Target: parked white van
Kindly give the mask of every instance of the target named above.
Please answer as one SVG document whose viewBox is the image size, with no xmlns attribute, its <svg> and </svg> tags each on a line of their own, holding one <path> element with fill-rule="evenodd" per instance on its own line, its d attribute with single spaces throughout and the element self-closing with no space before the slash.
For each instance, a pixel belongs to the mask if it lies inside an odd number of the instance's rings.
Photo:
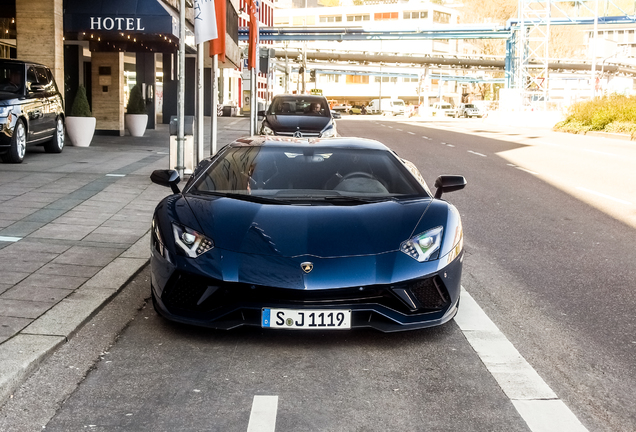
<svg viewBox="0 0 636 432">
<path fill-rule="evenodd" d="M 380 99 L 373 99 L 367 107 L 367 111 L 371 114 L 383 113 L 395 115 L 403 115 L 405 111 L 405 104 L 403 100 L 394 98 L 383 98 L 380 103 Z"/>
</svg>

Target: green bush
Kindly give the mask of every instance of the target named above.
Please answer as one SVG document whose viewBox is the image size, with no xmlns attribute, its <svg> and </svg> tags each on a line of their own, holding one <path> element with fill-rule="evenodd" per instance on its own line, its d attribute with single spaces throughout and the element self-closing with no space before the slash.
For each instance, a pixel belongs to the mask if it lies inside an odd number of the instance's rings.
<svg viewBox="0 0 636 432">
<path fill-rule="evenodd" d="M 127 114 L 146 114 L 146 110 L 145 101 L 142 94 L 141 86 L 138 84 L 136 84 L 131 91 L 126 110 Z"/>
<path fill-rule="evenodd" d="M 562 131 L 576 133 L 583 133 L 587 131 L 601 131 L 617 133 L 629 133 L 634 135 L 636 130 L 636 98 L 616 94 L 587 101 L 579 102 L 572 105 L 569 109 L 568 116 L 564 121 L 557 124 L 554 128 Z"/>
<path fill-rule="evenodd" d="M 91 117 L 92 115 L 86 94 L 86 88 L 81 84 L 78 88 L 76 95 L 71 108 L 70 116 L 81 117 Z"/>
</svg>

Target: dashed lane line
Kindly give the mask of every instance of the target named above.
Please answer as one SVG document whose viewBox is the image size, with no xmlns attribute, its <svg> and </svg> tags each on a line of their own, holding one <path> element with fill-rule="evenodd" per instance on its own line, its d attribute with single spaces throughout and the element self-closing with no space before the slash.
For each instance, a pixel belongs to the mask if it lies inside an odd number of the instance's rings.
<svg viewBox="0 0 636 432">
<path fill-rule="evenodd" d="M 487 369 L 495 379 L 532 432 L 587 432 L 587 430 L 565 404 L 553 391 L 491 320 L 466 290 L 462 286 L 461 299 L 461 306 L 455 318 L 456 323 Z"/>
<path fill-rule="evenodd" d="M 415 133 L 410 131 L 407 131 L 408 134 L 415 135 Z"/>
<path fill-rule="evenodd" d="M 275 432 L 276 419 L 278 404 L 278 396 L 272 396 L 254 395 L 247 432 Z"/>
<path fill-rule="evenodd" d="M 468 149 L 468 153 L 474 154 L 482 157 L 488 157 L 484 154 L 483 154 L 469 150 Z"/>
</svg>

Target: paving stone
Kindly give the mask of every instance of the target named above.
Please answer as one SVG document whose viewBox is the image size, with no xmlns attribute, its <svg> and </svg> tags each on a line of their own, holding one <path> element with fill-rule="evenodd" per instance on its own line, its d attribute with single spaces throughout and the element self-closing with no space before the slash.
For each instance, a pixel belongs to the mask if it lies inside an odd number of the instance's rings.
<svg viewBox="0 0 636 432">
<path fill-rule="evenodd" d="M 17 270 L 20 274 L 25 273 L 33 273 L 41 267 L 46 264 L 46 261 L 25 261 L 18 258 L 20 257 L 13 257 L 11 258 L 5 258 L 0 261 L 0 274 L 3 275 L 1 280 L 6 284 L 5 277 L 5 273 L 9 278 L 12 272 Z"/>
<path fill-rule="evenodd" d="M 94 228 L 90 226 L 50 223 L 29 235 L 29 237 L 36 238 L 62 239 L 69 240 L 80 240 L 87 236 Z"/>
<path fill-rule="evenodd" d="M 16 285 L 16 287 L 36 287 L 57 288 L 73 290 L 82 285 L 87 279 L 87 278 L 73 276 L 61 275 L 42 274 L 38 272 L 34 273 Z"/>
<path fill-rule="evenodd" d="M 6 248 L 0 251 L 0 260 L 5 261 L 5 260 L 12 261 L 18 260 L 19 261 L 35 262 L 44 264 L 56 258 L 59 254 L 50 252 L 45 252 L 28 248 L 20 248 L 20 242 L 17 242 L 10 245 Z"/>
<path fill-rule="evenodd" d="M 7 284 L 1 283 L 0 283 L 0 295 L 6 291 L 14 285 Z"/>
<path fill-rule="evenodd" d="M 31 234 L 39 229 L 47 223 L 43 222 L 26 221 L 25 218 L 7 227 L 0 230 L 0 235 L 5 236 L 21 237 L 25 237 Z"/>
<path fill-rule="evenodd" d="M 120 256 L 122 258 L 135 258 L 150 259 L 150 240 L 151 234 L 149 229 L 144 236 L 140 239 Z"/>
<path fill-rule="evenodd" d="M 41 302 L 5 299 L 1 297 L 7 293 L 3 293 L 0 297 L 0 316 L 4 316 L 26 318 L 36 318 L 41 315 L 53 306 L 55 302 Z"/>
<path fill-rule="evenodd" d="M 70 248 L 70 245 L 56 243 L 52 243 L 36 240 L 24 239 L 20 241 L 12 244 L 11 249 L 16 252 L 39 253 L 50 253 L 59 254 L 64 252 Z"/>
<path fill-rule="evenodd" d="M 53 209 L 40 209 L 32 214 L 22 219 L 23 221 L 30 222 L 41 222 L 48 223 L 53 221 L 62 215 L 67 212 L 67 210 Z"/>
<path fill-rule="evenodd" d="M 48 302 L 57 303 L 66 297 L 74 291 L 73 289 L 50 288 L 36 285 L 26 284 L 25 283 L 28 279 L 26 280 L 2 294 L 2 299 L 9 300 L 21 300 L 39 302 Z"/>
<path fill-rule="evenodd" d="M 23 272 L 7 271 L 0 271 L 0 282 L 3 284 L 12 286 L 30 275 L 30 273 Z"/>
<path fill-rule="evenodd" d="M 6 219 L 0 218 L 0 228 L 4 228 L 9 226 L 18 221 L 16 220 L 18 219 Z"/>
<path fill-rule="evenodd" d="M 38 274 L 49 275 L 72 276 L 87 278 L 94 276 L 103 267 L 99 266 L 90 266 L 78 265 L 62 264 L 50 263 L 41 268 L 37 272 Z"/>
<path fill-rule="evenodd" d="M 62 198 L 46 206 L 45 208 L 48 209 L 71 210 L 84 201 L 80 199 L 76 199 Z"/>
<path fill-rule="evenodd" d="M 140 232 L 137 230 L 135 235 L 123 234 L 100 234 L 92 233 L 87 236 L 84 240 L 92 242 L 102 243 L 107 244 L 124 244 L 129 246 L 136 242 L 140 237 Z"/>
<path fill-rule="evenodd" d="M 8 317 L 0 316 L 0 344 L 13 336 L 33 321 L 33 319 L 23 318 Z"/>
<path fill-rule="evenodd" d="M 130 258 L 117 258 L 84 284 L 83 289 L 97 288 L 118 289 L 122 286 L 140 269 L 148 262 L 148 259 Z"/>
<path fill-rule="evenodd" d="M 101 307 L 100 306 L 116 293 L 116 290 L 106 289 L 79 290 L 57 304 L 23 330 L 22 334 L 60 335 L 68 338 Z"/>
<path fill-rule="evenodd" d="M 116 248 L 92 247 L 75 246 L 70 249 L 55 259 L 52 263 L 59 264 L 70 264 L 92 266 L 105 266 L 121 254 L 125 250 Z"/>
</svg>

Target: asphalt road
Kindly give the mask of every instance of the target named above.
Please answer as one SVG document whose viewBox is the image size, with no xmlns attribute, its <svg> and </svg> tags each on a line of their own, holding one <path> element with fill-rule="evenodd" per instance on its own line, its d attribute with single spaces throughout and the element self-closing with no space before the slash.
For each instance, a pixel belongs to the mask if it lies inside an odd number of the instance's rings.
<svg viewBox="0 0 636 432">
<path fill-rule="evenodd" d="M 138 310 L 149 293 L 147 268 L 106 308 L 41 368 L 0 412 L 1 430 L 104 431 L 262 431 L 253 425 L 255 395 L 276 397 L 275 431 L 526 431 L 530 430 L 455 321 L 436 329 L 393 334 L 370 331 L 301 333 L 253 329 L 219 332 L 172 324 L 158 317 L 150 305 Z M 627 179 L 615 175 L 629 159 L 630 147 L 622 148 L 627 154 L 614 164 L 597 163 L 594 174 L 599 191 L 618 192 L 623 202 L 605 204 L 606 198 L 587 200 L 563 185 L 581 175 L 572 166 L 585 165 L 586 158 L 574 147 L 560 148 L 564 174 L 534 171 L 560 168 L 548 145 L 533 155 L 534 142 L 562 139 L 529 131 L 481 131 L 474 120 L 452 121 L 453 130 L 379 117 L 339 121 L 339 134 L 370 137 L 386 143 L 418 166 L 431 187 L 439 174 L 462 174 L 468 179 L 467 189 L 443 196 L 459 208 L 464 223 L 466 252 L 463 286 L 535 370 L 589 431 L 636 431 L 636 376 L 634 320 L 636 268 L 632 265 L 636 232 L 621 212 L 630 212 L 630 190 L 620 188 Z M 530 152 L 529 165 L 523 167 L 523 156 Z"/>
</svg>

